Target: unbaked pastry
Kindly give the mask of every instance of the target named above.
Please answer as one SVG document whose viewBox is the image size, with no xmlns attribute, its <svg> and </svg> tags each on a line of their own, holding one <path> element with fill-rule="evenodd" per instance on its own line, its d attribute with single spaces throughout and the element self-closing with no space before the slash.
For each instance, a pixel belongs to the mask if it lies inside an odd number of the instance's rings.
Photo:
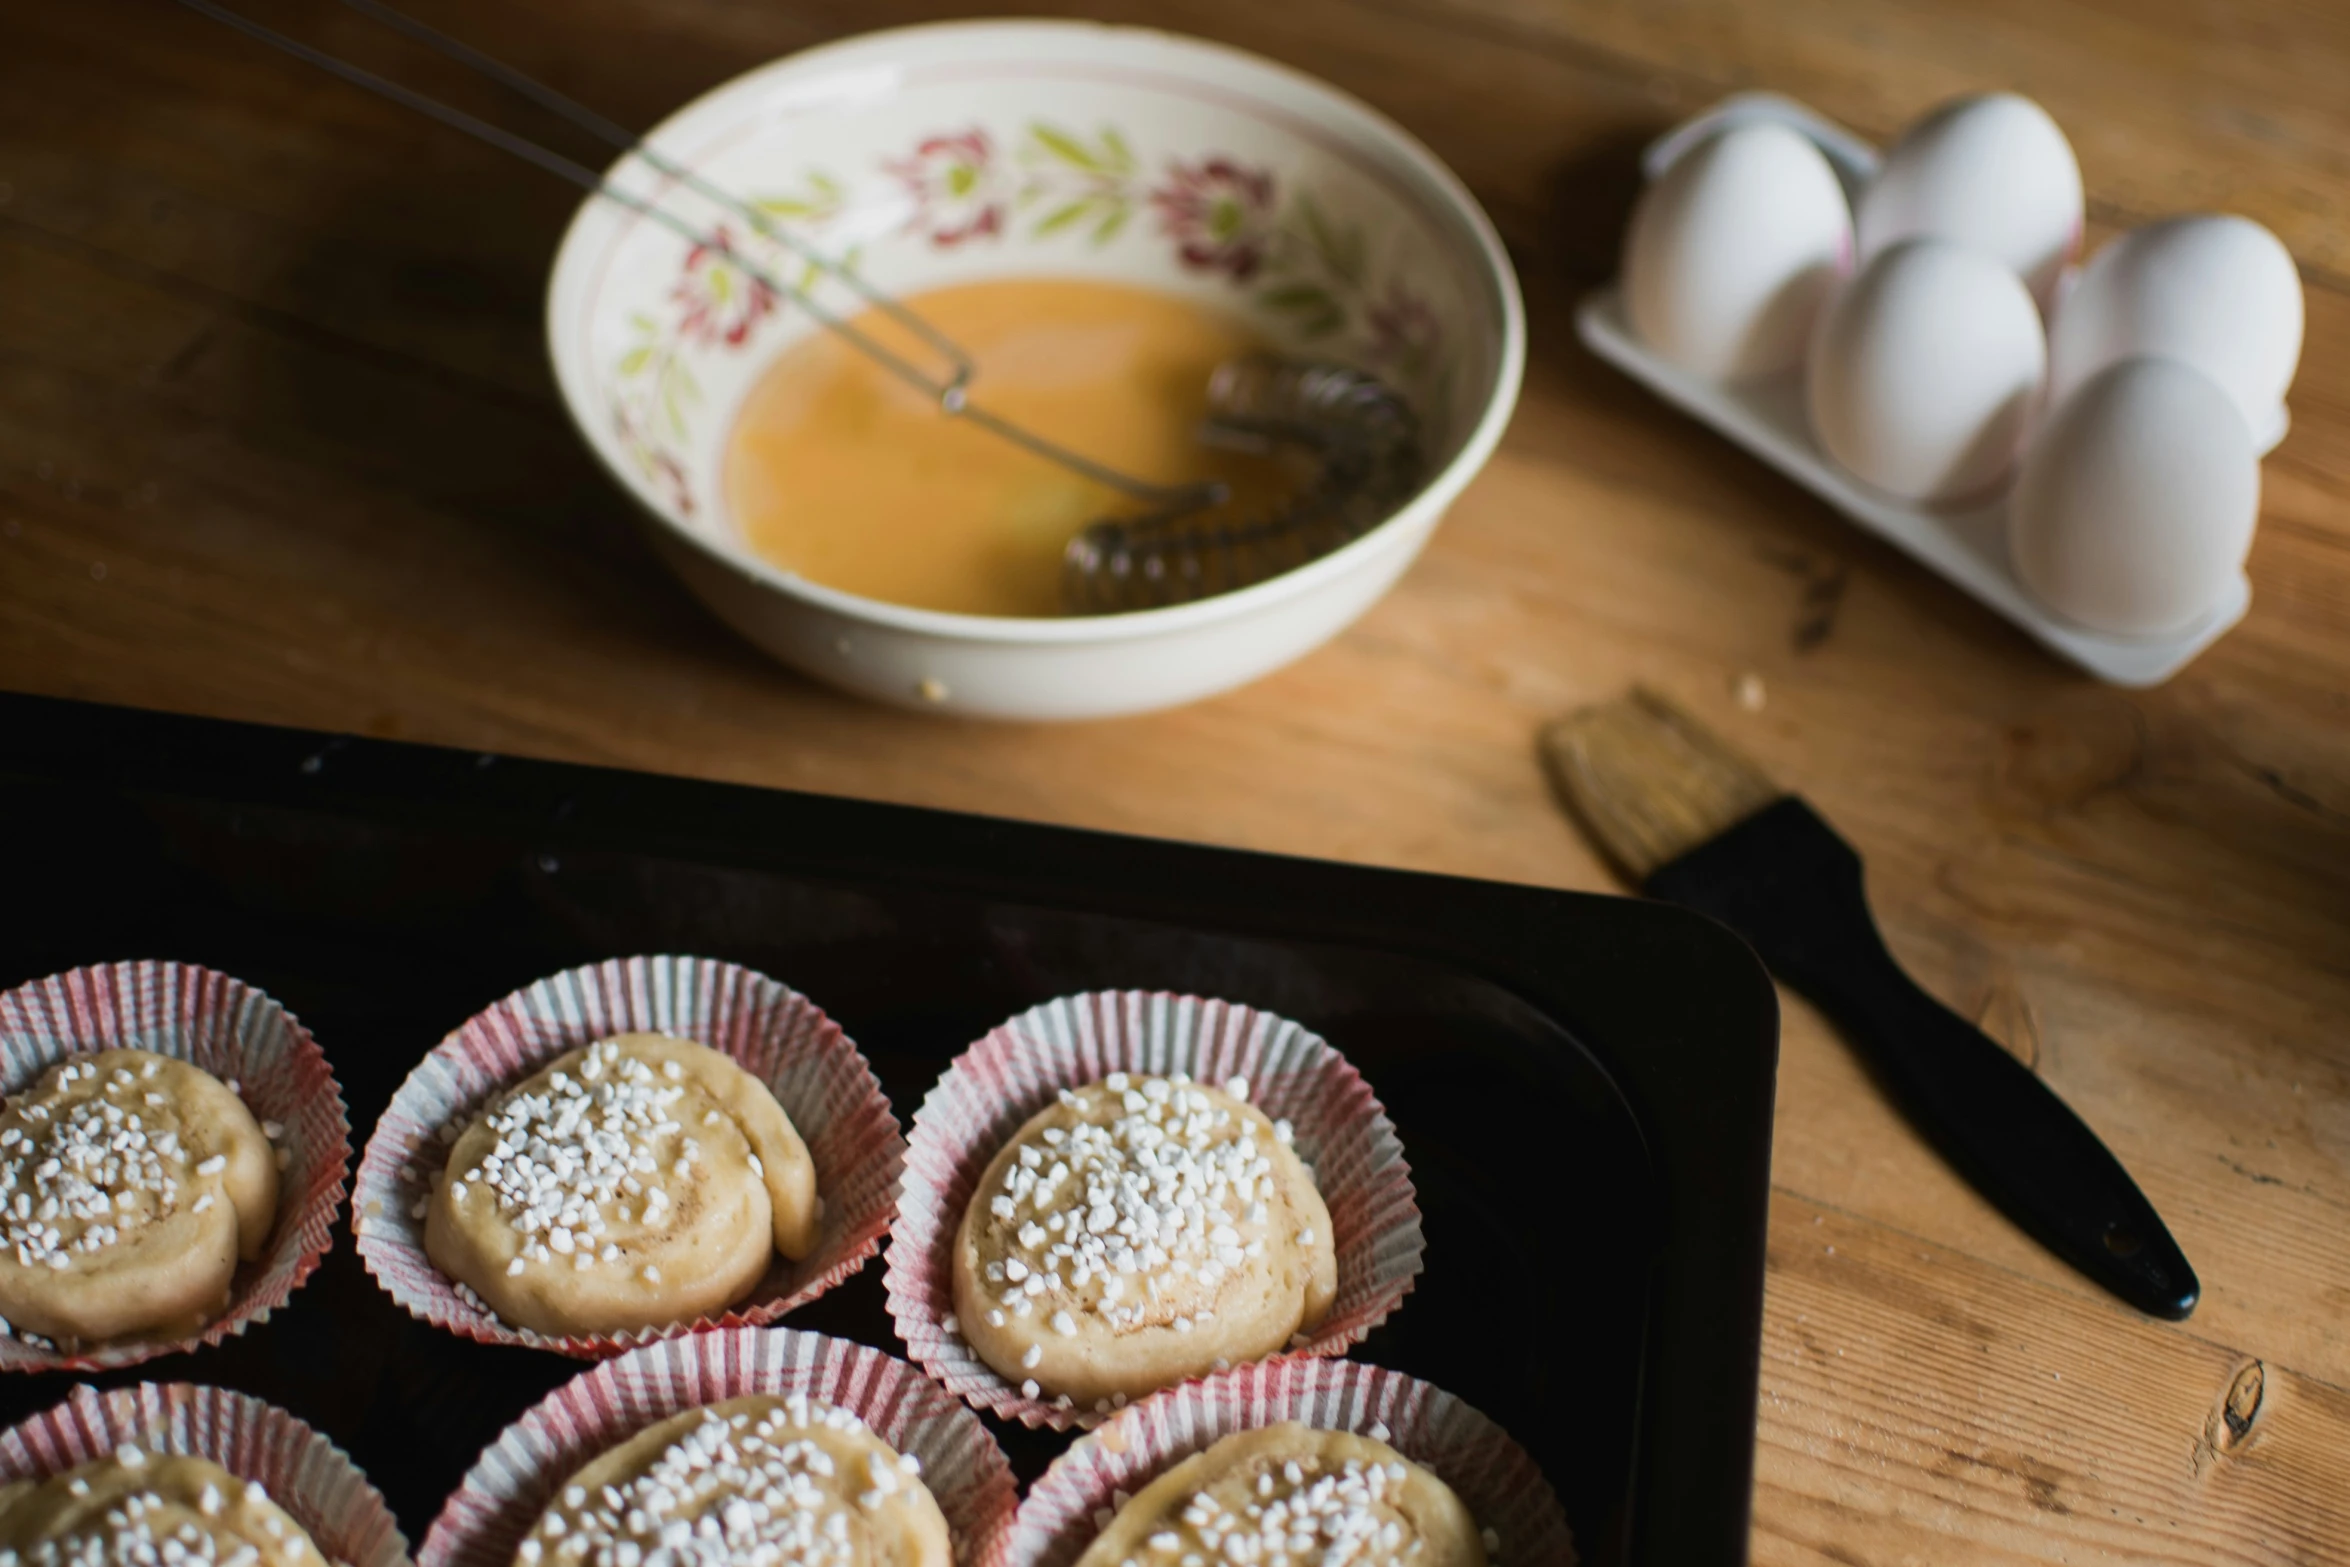
<svg viewBox="0 0 2350 1567">
<path fill-rule="evenodd" d="M 816 1249 L 822 1221 L 813 1164 L 801 1139 L 768 1089 L 724 1055 L 699 1044 L 660 1034 L 635 1032 L 569 1052 L 499 1097 L 457 1138 L 427 1209 L 424 1245 L 430 1259 L 509 1324 L 549 1334 L 603 1334 L 673 1324 L 721 1311 L 753 1290 L 777 1253 L 798 1261 Z"/>
<path fill-rule="evenodd" d="M 277 1160 L 262 1127 L 231 1088 L 190 1062 L 135 1049 L 113 1049 L 68 1057 L 0 1109 L 0 1315 L 13 1330 L 71 1345 L 146 1333 L 174 1336 L 194 1331 L 226 1306 L 237 1263 L 261 1256 L 275 1221 L 278 1193 Z"/>
<path fill-rule="evenodd" d="M 1077 1567 L 1176 1567 L 1183 1563 L 1241 1564 L 1256 1567 L 1284 1561 L 1291 1567 L 1486 1567 L 1487 1543 L 1474 1519 L 1450 1487 L 1382 1442 L 1355 1434 L 1284 1423 L 1229 1435 L 1165 1471 L 1124 1505 L 1077 1563 Z"/>
<path fill-rule="evenodd" d="M 278 1567 L 325 1567 L 326 1561 L 305 1529 L 268 1497 L 263 1486 L 241 1480 L 207 1459 L 149 1453 L 126 1443 L 110 1455 L 38 1481 L 20 1481 L 0 1489 L 0 1567 Z"/>
<path fill-rule="evenodd" d="M 961 1221 L 953 1252 L 953 1290 L 960 1331 L 980 1357 L 1029 1395 L 1105 1410 L 1187 1377 L 1273 1353 L 1326 1316 L 1337 1291 L 1332 1222 L 1310 1174 L 1291 1146 L 1291 1129 L 1249 1104 L 1243 1078 L 1215 1089 L 1189 1078 L 1118 1074 L 1062 1093 L 1014 1134 L 988 1166 Z"/>
<path fill-rule="evenodd" d="M 662 1421 L 598 1456 L 570 1478 L 518 1548 L 515 1567 L 954 1567 L 947 1525 L 912 1456 L 899 1454 L 848 1411 L 798 1396 L 755 1395 L 690 1410 Z"/>
</svg>

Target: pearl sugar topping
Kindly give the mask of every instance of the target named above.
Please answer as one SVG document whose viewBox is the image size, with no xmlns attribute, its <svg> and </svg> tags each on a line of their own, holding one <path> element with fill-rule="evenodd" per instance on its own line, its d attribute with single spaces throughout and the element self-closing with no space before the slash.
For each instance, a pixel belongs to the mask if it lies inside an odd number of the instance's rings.
<svg viewBox="0 0 2350 1567">
<path fill-rule="evenodd" d="M 658 1226 L 674 1203 L 662 1179 L 687 1180 L 702 1157 L 701 1147 L 674 1113 L 688 1091 L 672 1062 L 665 1073 L 626 1053 L 613 1041 L 590 1045 L 573 1071 L 552 1072 L 542 1088 L 512 1095 L 488 1119 L 494 1143 L 475 1168 L 458 1177 L 451 1195 L 461 1201 L 468 1186 L 480 1182 L 494 1195 L 500 1215 L 519 1236 L 523 1249 L 509 1271 L 520 1272 L 525 1262 L 553 1263 L 558 1257 L 575 1269 L 624 1259 L 604 1237 L 617 1225 Z"/>
<path fill-rule="evenodd" d="M 1147 1537 L 1143 1553 L 1125 1560 L 1123 1567 L 1346 1567 L 1352 1564 L 1403 1562 L 1422 1554 L 1423 1541 L 1403 1521 L 1397 1504 L 1409 1471 L 1401 1461 L 1371 1462 L 1349 1457 L 1333 1469 L 1314 1456 L 1268 1463 L 1253 1476 L 1235 1475 L 1194 1494 L 1176 1515 L 1184 1530 L 1165 1526 Z"/>
<path fill-rule="evenodd" d="M 764 1413 L 706 1411 L 701 1422 L 674 1440 L 643 1473 L 627 1481 L 594 1489 L 570 1484 L 520 1549 L 522 1562 L 555 1567 L 848 1567 L 871 1551 L 860 1542 L 852 1515 L 876 1513 L 911 1496 L 921 1466 L 912 1455 L 895 1456 L 877 1443 L 863 1459 L 844 1462 L 804 1433 L 817 1429 L 841 1433 L 863 1432 L 863 1423 L 846 1411 L 796 1394 Z"/>
<path fill-rule="evenodd" d="M 174 1211 L 192 1162 L 161 1096 L 147 1091 L 154 1064 L 143 1075 L 87 1060 L 67 1063 L 43 1091 L 9 1107 L 11 1124 L 0 1126 L 0 1239 L 21 1266 L 65 1270 L 76 1258 L 95 1255 Z M 215 1175 L 227 1162 L 216 1157 L 196 1166 L 197 1175 Z"/>
<path fill-rule="evenodd" d="M 223 1512 L 244 1508 L 246 1523 L 264 1533 L 283 1561 L 298 1564 L 313 1560 L 299 1529 L 268 1503 L 267 1494 L 259 1484 L 233 1482 L 227 1499 L 218 1486 L 206 1483 L 193 1506 L 206 1522 L 186 1516 L 188 1504 L 147 1490 L 130 1490 L 98 1515 L 83 1517 L 69 1533 L 33 1542 L 22 1551 L 0 1548 L 0 1567 L 261 1567 L 263 1551 L 224 1522 Z M 127 1470 L 144 1467 L 147 1458 L 137 1447 L 118 1448 L 114 1461 Z M 90 1483 L 77 1475 L 70 1487 L 75 1498 L 88 1496 Z"/>
<path fill-rule="evenodd" d="M 1073 1127 L 1047 1126 L 1024 1136 L 988 1209 L 1003 1231 L 1005 1256 L 985 1265 L 984 1280 L 1005 1313 L 1024 1318 L 1045 1310 L 1049 1328 L 1064 1335 L 1076 1332 L 1076 1318 L 1041 1298 L 1048 1294 L 1123 1331 L 1162 1323 L 1184 1333 L 1214 1315 L 1204 1304 L 1224 1281 L 1264 1254 L 1274 1208 L 1281 1206 L 1271 1150 L 1261 1140 L 1261 1120 L 1239 1112 L 1183 1074 L 1161 1077 L 1118 1073 L 1085 1088 L 1061 1091 L 1059 1103 L 1082 1118 Z M 1225 1085 L 1222 1100 L 1246 1102 L 1248 1082 L 1236 1076 Z M 1287 1146 L 1293 1135 L 1288 1121 L 1273 1123 L 1272 1141 Z M 1198 1287 L 1178 1300 L 1172 1282 L 1187 1275 Z"/>
</svg>

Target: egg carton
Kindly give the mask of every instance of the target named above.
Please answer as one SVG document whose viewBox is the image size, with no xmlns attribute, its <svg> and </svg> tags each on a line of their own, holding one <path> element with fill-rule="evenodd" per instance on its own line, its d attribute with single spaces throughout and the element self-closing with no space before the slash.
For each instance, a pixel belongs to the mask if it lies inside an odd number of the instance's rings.
<svg viewBox="0 0 2350 1567">
<path fill-rule="evenodd" d="M 2086 629 L 2051 612 L 2026 589 L 2013 570 L 2007 545 L 2006 496 L 1969 508 L 1929 509 L 1903 502 L 1865 485 L 1830 459 L 1811 433 L 1801 369 L 1747 383 L 1716 383 L 1690 373 L 1652 350 L 1631 330 L 1619 285 L 1611 283 L 1585 296 L 1576 312 L 1577 331 L 1590 350 L 1801 484 L 1858 523 L 1949 579 L 2054 651 L 2111 684 L 2142 689 L 2162 683 L 2236 625 L 2248 610 L 2251 585 L 2240 570 L 2212 610 L 2182 629 L 2156 636 L 2120 636 Z M 1762 121 L 1785 124 L 1816 143 L 1854 203 L 1877 170 L 1879 155 L 1870 144 L 1792 99 L 1768 93 L 1737 94 L 1668 133 L 1645 150 L 1642 171 L 1652 183 L 1686 151 L 1723 127 Z M 2264 452 L 2283 436 L 2282 422 L 2259 442 Z"/>
</svg>

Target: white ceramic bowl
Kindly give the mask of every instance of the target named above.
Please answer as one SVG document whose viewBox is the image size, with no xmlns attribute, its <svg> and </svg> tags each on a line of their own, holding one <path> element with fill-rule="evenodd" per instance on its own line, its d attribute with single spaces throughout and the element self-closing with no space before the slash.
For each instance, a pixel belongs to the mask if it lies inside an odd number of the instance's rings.
<svg viewBox="0 0 2350 1567">
<path fill-rule="evenodd" d="M 1517 396 L 1525 348 L 1521 301 L 1504 249 L 1472 196 L 1418 141 L 1361 103 L 1303 75 L 1244 53 L 1158 32 L 1071 22 L 943 23 L 866 35 L 783 59 L 723 85 L 674 115 L 647 138 L 672 159 L 763 209 L 829 255 L 853 255 L 863 279 L 896 294 L 1005 275 L 1105 278 L 1168 290 L 1245 312 L 1281 346 L 1366 365 L 1405 388 L 1428 423 L 1433 477 L 1411 504 L 1350 545 L 1271 582 L 1191 604 L 1115 616 L 1051 619 L 983 617 L 900 607 L 811 583 L 752 554 L 730 523 L 718 475 L 734 412 L 767 361 L 817 325 L 803 308 L 770 298 L 738 269 L 611 201 L 588 199 L 563 239 L 549 287 L 548 334 L 559 387 L 586 440 L 642 505 L 659 552 L 720 616 L 767 651 L 815 677 L 884 702 L 999 718 L 1086 718 L 1167 707 L 1239 685 L 1302 655 L 1348 624 L 1391 585 L 1495 446 Z M 609 175 L 797 281 L 779 245 L 631 158 Z"/>
</svg>

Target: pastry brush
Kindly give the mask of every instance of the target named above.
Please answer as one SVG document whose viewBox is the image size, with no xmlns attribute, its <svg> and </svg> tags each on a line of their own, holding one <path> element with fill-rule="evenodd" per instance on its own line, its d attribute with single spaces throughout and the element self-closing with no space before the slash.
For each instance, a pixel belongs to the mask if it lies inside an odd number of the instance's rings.
<svg viewBox="0 0 2350 1567">
<path fill-rule="evenodd" d="M 1816 1003 L 1865 1054 L 1912 1123 L 1987 1200 L 2077 1270 L 2145 1313 L 2176 1320 L 2190 1315 L 2199 1297 L 2197 1276 L 2151 1204 L 2101 1140 L 2039 1077 L 1909 978 L 1886 947 L 1866 901 L 1861 857 L 1823 819 L 1688 715 L 1651 691 L 1635 690 L 1629 697 L 1575 712 L 1543 732 L 1542 751 L 1556 787 L 1609 855 L 1650 895 L 1713 916 L 1747 939 L 1778 978 Z"/>
</svg>

